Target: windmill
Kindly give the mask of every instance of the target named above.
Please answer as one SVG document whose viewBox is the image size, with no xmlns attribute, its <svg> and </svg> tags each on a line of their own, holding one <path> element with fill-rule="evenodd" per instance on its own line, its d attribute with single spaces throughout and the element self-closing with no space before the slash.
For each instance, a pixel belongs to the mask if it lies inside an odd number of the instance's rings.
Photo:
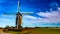
<svg viewBox="0 0 60 34">
<path fill-rule="evenodd" d="M 18 12 L 16 13 L 11 14 L 13 13 L 4 13 L 5 15 L 8 14 L 6 15 L 12 14 L 10 15 L 16 14 L 16 29 L 18 29 L 22 28 L 22 15 L 25 14 L 26 15 L 34 13 L 32 12 L 22 12 L 21 14 L 20 9 L 20 1 L 18 0 Z"/>
</svg>

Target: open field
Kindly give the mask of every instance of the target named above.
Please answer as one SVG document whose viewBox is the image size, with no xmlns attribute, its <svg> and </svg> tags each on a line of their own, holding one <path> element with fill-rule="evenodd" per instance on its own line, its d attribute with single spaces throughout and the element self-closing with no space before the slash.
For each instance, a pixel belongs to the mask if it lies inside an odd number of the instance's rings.
<svg viewBox="0 0 60 34">
<path fill-rule="evenodd" d="M 4 33 L 11 34 L 60 34 L 60 28 L 56 28 L 58 29 L 54 28 L 53 29 L 51 28 L 35 28 L 29 29 L 31 28 L 25 28 L 27 29 L 23 29 L 21 32 L 13 31 L 4 32 Z M 2 30 L 2 32 L 3 32 L 3 31 Z M 0 33 L 1 33 L 1 32 L 0 31 Z"/>
</svg>

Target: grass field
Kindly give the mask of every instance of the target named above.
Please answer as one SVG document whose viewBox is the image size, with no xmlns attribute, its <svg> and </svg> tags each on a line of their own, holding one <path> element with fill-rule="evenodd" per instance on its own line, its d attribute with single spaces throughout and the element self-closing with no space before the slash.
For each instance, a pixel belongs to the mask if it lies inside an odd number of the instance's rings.
<svg viewBox="0 0 60 34">
<path fill-rule="evenodd" d="M 20 32 L 14 31 L 10 31 L 7 33 L 16 34 L 60 34 L 60 28 L 53 28 L 55 29 L 49 28 L 35 28 L 31 29 L 26 29 Z"/>
</svg>

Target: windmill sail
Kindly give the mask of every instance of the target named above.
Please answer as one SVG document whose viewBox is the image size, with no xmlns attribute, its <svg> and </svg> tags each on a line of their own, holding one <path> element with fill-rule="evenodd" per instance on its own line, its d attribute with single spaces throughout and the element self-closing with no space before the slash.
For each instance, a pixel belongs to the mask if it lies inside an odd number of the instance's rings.
<svg viewBox="0 0 60 34">
<path fill-rule="evenodd" d="M 17 13 L 18 12 L 19 12 L 23 15 L 26 15 L 33 14 L 33 12 L 27 12 L 23 11 L 25 12 L 20 12 L 20 4 L 20 0 L 18 0 L 18 9 L 17 12 L 14 12 L 8 13 L 9 12 L 5 13 L 5 12 L 2 14 L 7 15 L 16 15 Z"/>
<path fill-rule="evenodd" d="M 20 12 L 20 1 L 18 0 L 18 12 Z"/>
</svg>

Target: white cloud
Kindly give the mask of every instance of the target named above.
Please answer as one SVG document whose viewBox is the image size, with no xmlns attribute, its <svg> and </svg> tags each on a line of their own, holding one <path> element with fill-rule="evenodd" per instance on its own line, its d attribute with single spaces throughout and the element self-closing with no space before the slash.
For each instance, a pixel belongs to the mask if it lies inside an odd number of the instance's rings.
<svg viewBox="0 0 60 34">
<path fill-rule="evenodd" d="M 33 19 L 36 20 L 36 17 L 28 15 L 26 15 L 22 17 Z"/>
<path fill-rule="evenodd" d="M 8 15 L 0 15 L 1 16 L 0 19 L 0 27 L 5 27 L 7 25 L 11 26 L 15 26 L 15 20 L 14 16 Z"/>
<path fill-rule="evenodd" d="M 43 12 L 37 13 L 37 15 L 45 17 L 46 17 L 48 18 L 43 18 L 38 21 L 42 20 L 44 22 L 50 23 L 51 22 L 55 22 L 53 23 L 57 22 L 55 23 L 60 22 L 60 11 L 59 7 L 57 11 L 50 10 L 50 12 L 45 12 L 47 13 Z"/>
<path fill-rule="evenodd" d="M 38 22 L 36 23 L 59 23 L 60 21 L 60 10 L 59 7 L 57 11 L 54 11 L 50 10 L 50 12 L 41 12 L 36 14 L 40 16 L 47 17 L 45 18 L 39 18 L 32 16 L 28 16 L 30 15 L 22 16 L 24 17 L 32 20 L 35 21 L 34 23 Z"/>
<path fill-rule="evenodd" d="M 58 9 L 60 12 L 60 7 Z"/>
</svg>

